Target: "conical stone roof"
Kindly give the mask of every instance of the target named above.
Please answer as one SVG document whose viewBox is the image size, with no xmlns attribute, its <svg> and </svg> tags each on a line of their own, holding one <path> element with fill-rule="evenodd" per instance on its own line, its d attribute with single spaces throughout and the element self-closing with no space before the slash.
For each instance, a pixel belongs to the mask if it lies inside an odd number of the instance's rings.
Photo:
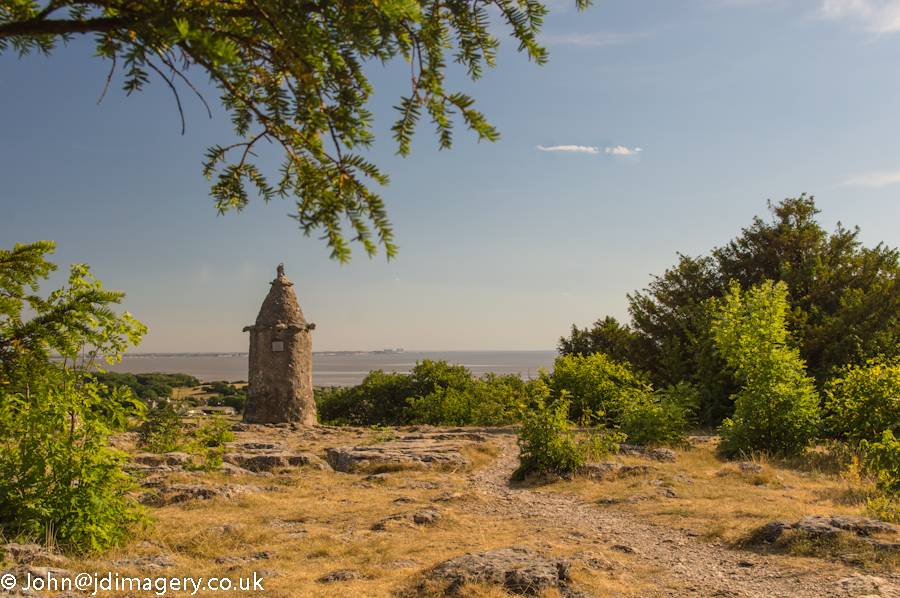
<svg viewBox="0 0 900 598">
<path fill-rule="evenodd" d="M 288 327 L 294 326 L 304 328 L 306 327 L 306 321 L 301 310 L 293 288 L 293 283 L 285 276 L 283 264 L 279 264 L 276 277 L 271 283 L 270 289 L 262 304 L 255 323 L 256 328 L 277 326 Z"/>
</svg>

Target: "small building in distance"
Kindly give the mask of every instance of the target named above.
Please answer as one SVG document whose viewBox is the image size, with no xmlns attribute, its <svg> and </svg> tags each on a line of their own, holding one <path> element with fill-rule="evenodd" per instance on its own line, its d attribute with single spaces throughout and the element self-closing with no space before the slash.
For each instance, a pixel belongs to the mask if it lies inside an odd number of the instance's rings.
<svg viewBox="0 0 900 598">
<path fill-rule="evenodd" d="M 291 281 L 285 276 L 283 264 L 279 264 L 277 274 L 261 307 L 255 324 L 243 328 L 250 333 L 249 346 L 249 376 L 246 402 L 244 408 L 243 421 L 249 423 L 281 423 L 294 422 L 306 425 L 315 425 L 317 421 L 312 384 L 312 355 L 311 332 L 316 326 L 306 322 L 299 305 Z"/>
</svg>

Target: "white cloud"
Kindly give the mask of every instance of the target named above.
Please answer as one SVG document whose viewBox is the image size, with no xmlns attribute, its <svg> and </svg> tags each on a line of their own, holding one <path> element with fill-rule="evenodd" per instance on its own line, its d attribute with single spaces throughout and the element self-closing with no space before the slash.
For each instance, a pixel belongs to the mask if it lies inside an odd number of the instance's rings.
<svg viewBox="0 0 900 598">
<path fill-rule="evenodd" d="M 643 151 L 640 147 L 629 148 L 625 146 L 619 145 L 617 146 L 605 147 L 605 153 L 607 154 L 619 156 L 633 156 Z"/>
<path fill-rule="evenodd" d="M 591 146 L 571 145 L 565 145 L 547 146 L 540 145 L 536 146 L 538 150 L 546 152 L 560 152 L 577 153 L 598 154 L 600 151 L 598 147 Z"/>
<path fill-rule="evenodd" d="M 651 35 L 647 32 L 593 32 L 591 33 L 574 33 L 546 34 L 541 37 L 541 41 L 547 45 L 566 45 L 588 47 L 603 47 L 619 45 L 629 43 L 636 40 L 645 38 Z"/>
<path fill-rule="evenodd" d="M 601 149 L 596 146 L 570 145 L 561 145 L 549 146 L 539 145 L 535 148 L 544 152 L 582 153 L 595 155 L 601 153 Z M 616 156 L 635 156 L 644 150 L 640 147 L 635 147 L 631 148 L 620 145 L 615 146 L 609 146 L 602 149 L 604 154 Z"/>
<path fill-rule="evenodd" d="M 900 170 L 894 171 L 886 171 L 863 173 L 847 177 L 842 184 L 845 186 L 849 186 L 871 188 L 880 188 L 896 184 L 900 184 Z"/>
<path fill-rule="evenodd" d="M 867 30 L 876 33 L 894 33 L 900 31 L 900 0 L 822 0 L 820 15 L 824 18 L 834 20 L 855 20 Z"/>
</svg>

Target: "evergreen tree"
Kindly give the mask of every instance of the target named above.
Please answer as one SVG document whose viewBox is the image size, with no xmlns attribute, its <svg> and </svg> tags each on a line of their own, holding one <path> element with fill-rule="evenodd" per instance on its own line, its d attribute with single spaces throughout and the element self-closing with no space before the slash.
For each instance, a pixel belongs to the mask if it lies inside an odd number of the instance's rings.
<svg viewBox="0 0 900 598">
<path fill-rule="evenodd" d="M 125 1 L 63 0 L 0 0 L 0 55 L 7 49 L 22 54 L 35 51 L 47 54 L 77 34 L 92 34 L 96 41 L 96 54 L 111 61 L 107 86 L 117 72 L 124 74 L 123 88 L 128 94 L 141 90 L 154 75 L 172 90 L 185 132 L 181 95 L 186 89 L 207 103 L 195 84 L 198 69 L 208 76 L 221 95 L 221 102 L 230 114 L 237 142 L 209 147 L 203 166 L 204 175 L 215 180 L 211 192 L 220 213 L 245 208 L 251 188 L 266 201 L 282 196 L 296 199 L 295 217 L 305 235 L 320 230 L 334 257 L 345 262 L 351 253 L 342 229 L 348 222 L 353 236 L 371 256 L 381 244 L 389 257 L 397 251 L 382 199 L 370 186 L 387 184 L 388 177 L 359 153 L 373 143 L 372 116 L 367 107 L 373 89 L 364 70 L 367 64 L 403 58 L 410 66 L 410 88 L 397 104 L 398 118 L 392 129 L 400 155 L 408 154 L 415 126 L 424 114 L 436 127 L 440 148 L 452 146 L 454 119 L 459 119 L 481 139 L 494 140 L 499 136 L 467 94 L 445 88 L 448 57 L 461 65 L 473 80 L 495 64 L 500 34 L 504 27 L 518 43 L 518 49 L 540 65 L 548 58 L 537 37 L 548 9 L 538 0 L 467 0 L 447 2 L 436 0 L 299 0 L 291 2 L 280 0 L 137 0 Z M 283 164 L 274 178 L 258 169 L 254 151 L 262 141 L 283 149 Z M 575 0 L 580 9 L 590 0 Z"/>
</svg>

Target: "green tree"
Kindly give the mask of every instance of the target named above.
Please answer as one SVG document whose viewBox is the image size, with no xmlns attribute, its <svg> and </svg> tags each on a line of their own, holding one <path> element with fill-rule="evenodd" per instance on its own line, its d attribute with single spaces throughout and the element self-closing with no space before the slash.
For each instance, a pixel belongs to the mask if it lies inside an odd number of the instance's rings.
<svg viewBox="0 0 900 598">
<path fill-rule="evenodd" d="M 620 324 L 616 318 L 607 315 L 604 319 L 599 319 L 589 328 L 580 329 L 574 323 L 569 337 L 560 337 L 558 348 L 561 355 L 588 355 L 594 353 L 603 353 L 618 361 L 628 361 L 630 357 L 634 355 L 634 345 L 637 340 L 637 335 L 629 326 Z"/>
<path fill-rule="evenodd" d="M 653 383 L 660 387 L 687 381 L 697 386 L 700 394 L 700 419 L 706 425 L 717 424 L 732 411 L 727 397 L 737 389 L 737 383 L 715 348 L 710 332 L 708 301 L 725 295 L 728 281 L 735 280 L 744 290 L 765 280 L 783 281 L 788 285 L 790 308 L 785 318 L 801 354 L 821 389 L 828 377 L 845 364 L 860 364 L 877 355 L 896 356 L 900 347 L 900 252 L 881 244 L 865 248 L 859 239 L 859 229 L 847 229 L 840 225 L 830 234 L 817 221 L 818 212 L 813 196 L 803 195 L 770 205 L 771 219 L 757 218 L 732 241 L 700 257 L 679 255 L 678 263 L 653 279 L 646 289 L 628 295 L 630 323 L 613 326 L 600 319 L 591 331 L 574 329 L 571 338 L 561 340 L 560 348 L 563 353 L 605 352 L 612 347 L 625 347 L 625 359 L 649 374 Z M 612 342 L 620 337 L 619 328 L 628 333 L 628 343 Z"/>
<path fill-rule="evenodd" d="M 351 253 L 342 228 L 349 223 L 353 236 L 371 256 L 381 244 L 389 257 L 397 251 L 382 198 L 370 187 L 387 183 L 389 178 L 361 154 L 373 143 L 372 116 L 367 107 L 373 89 L 365 72 L 366 64 L 403 58 L 410 66 L 410 88 L 397 104 L 398 117 L 392 129 L 400 155 L 408 154 L 416 124 L 424 114 L 434 124 L 441 149 L 452 146 L 454 119 L 459 119 L 481 139 L 494 140 L 499 136 L 467 94 L 445 88 L 448 58 L 461 65 L 471 79 L 479 79 L 485 68 L 494 66 L 499 45 L 497 20 L 518 43 L 518 49 L 540 65 L 548 55 L 537 39 L 547 8 L 538 0 L 391 0 L 299 1 L 265 0 L 140 0 L 128 1 L 64 0 L 0 0 L 0 53 L 8 49 L 23 54 L 34 51 L 47 54 L 77 34 L 93 34 L 98 56 L 110 60 L 109 82 L 121 71 L 125 93 L 140 91 L 155 75 L 173 92 L 184 132 L 181 92 L 188 89 L 205 101 L 195 82 L 197 69 L 209 76 L 231 118 L 237 141 L 209 148 L 202 168 L 206 178 L 215 178 L 211 191 L 219 213 L 243 209 L 249 201 L 248 187 L 267 201 L 280 197 L 296 198 L 295 217 L 305 235 L 320 229 L 335 258 L 345 262 Z M 262 142 L 271 142 L 284 150 L 283 164 L 274 178 L 257 167 L 254 150 Z M 584 8 L 590 0 L 576 0 L 577 7 Z"/>
<path fill-rule="evenodd" d="M 709 312 L 707 302 L 711 297 L 720 296 L 724 288 L 716 271 L 714 261 L 709 257 L 697 258 L 680 255 L 678 264 L 653 279 L 647 289 L 628 295 L 631 324 L 621 325 L 611 317 L 596 321 L 592 329 L 579 330 L 574 326 L 570 337 L 559 340 L 561 354 L 602 352 L 631 363 L 636 369 L 648 373 L 653 384 L 664 387 L 686 382 L 695 385 L 699 394 L 699 418 L 703 424 L 714 425 L 730 414 L 733 406 L 727 397 L 737 389 L 709 334 Z"/>
<path fill-rule="evenodd" d="M 732 284 L 724 298 L 716 303 L 712 330 L 716 345 L 742 386 L 734 396 L 735 404 L 734 417 L 725 419 L 720 430 L 722 435 L 721 450 L 729 456 L 757 452 L 779 455 L 790 455 L 802 452 L 815 436 L 819 420 L 818 397 L 813 380 L 805 374 L 805 365 L 796 348 L 790 346 L 786 321 L 788 312 L 787 285 L 783 282 L 765 281 L 744 292 L 736 282 Z"/>
<path fill-rule="evenodd" d="M 861 364 L 879 354 L 896 355 L 900 346 L 900 251 L 880 243 L 872 247 L 864 247 L 859 239 L 859 228 L 848 229 L 839 224 L 831 234 L 816 221 L 819 211 L 813 197 L 805 194 L 770 206 L 772 221 L 755 218 L 751 226 L 743 230 L 740 236 L 725 246 L 712 251 L 721 280 L 737 280 L 744 289 L 769 279 L 785 281 L 789 290 L 790 310 L 787 315 L 788 326 L 797 340 L 801 355 L 809 365 L 810 371 L 821 384 L 838 368 L 850 363 Z"/>
<path fill-rule="evenodd" d="M 55 538 L 56 542 L 85 550 L 104 549 L 126 537 L 140 513 L 127 494 L 131 484 L 121 469 L 123 454 L 109 446 L 109 435 L 124 428 L 130 415 L 141 415 L 142 405 L 126 387 L 107 388 L 91 375 L 100 362 L 115 363 L 127 346 L 138 343 L 147 328 L 127 313 L 117 314 L 113 309 L 124 294 L 104 289 L 85 265 L 72 265 L 67 285 L 43 298 L 37 294 L 39 283 L 56 267 L 45 258 L 55 246 L 45 241 L 0 251 L 0 528 L 4 536 L 34 539 Z"/>
<path fill-rule="evenodd" d="M 71 265 L 67 286 L 52 292 L 45 298 L 37 294 L 40 281 L 47 278 L 57 267 L 45 258 L 56 249 L 51 241 L 41 241 L 30 244 L 16 244 L 12 250 L 0 250 L 0 389 L 24 392 L 35 378 L 32 370 L 45 368 L 52 352 L 61 357 L 61 368 L 79 367 L 88 370 L 100 362 L 114 363 L 128 346 L 137 343 L 147 328 L 126 312 L 118 314 L 110 306 L 121 303 L 124 293 L 105 289 L 100 281 L 94 279 L 87 265 L 75 264 Z"/>
</svg>

